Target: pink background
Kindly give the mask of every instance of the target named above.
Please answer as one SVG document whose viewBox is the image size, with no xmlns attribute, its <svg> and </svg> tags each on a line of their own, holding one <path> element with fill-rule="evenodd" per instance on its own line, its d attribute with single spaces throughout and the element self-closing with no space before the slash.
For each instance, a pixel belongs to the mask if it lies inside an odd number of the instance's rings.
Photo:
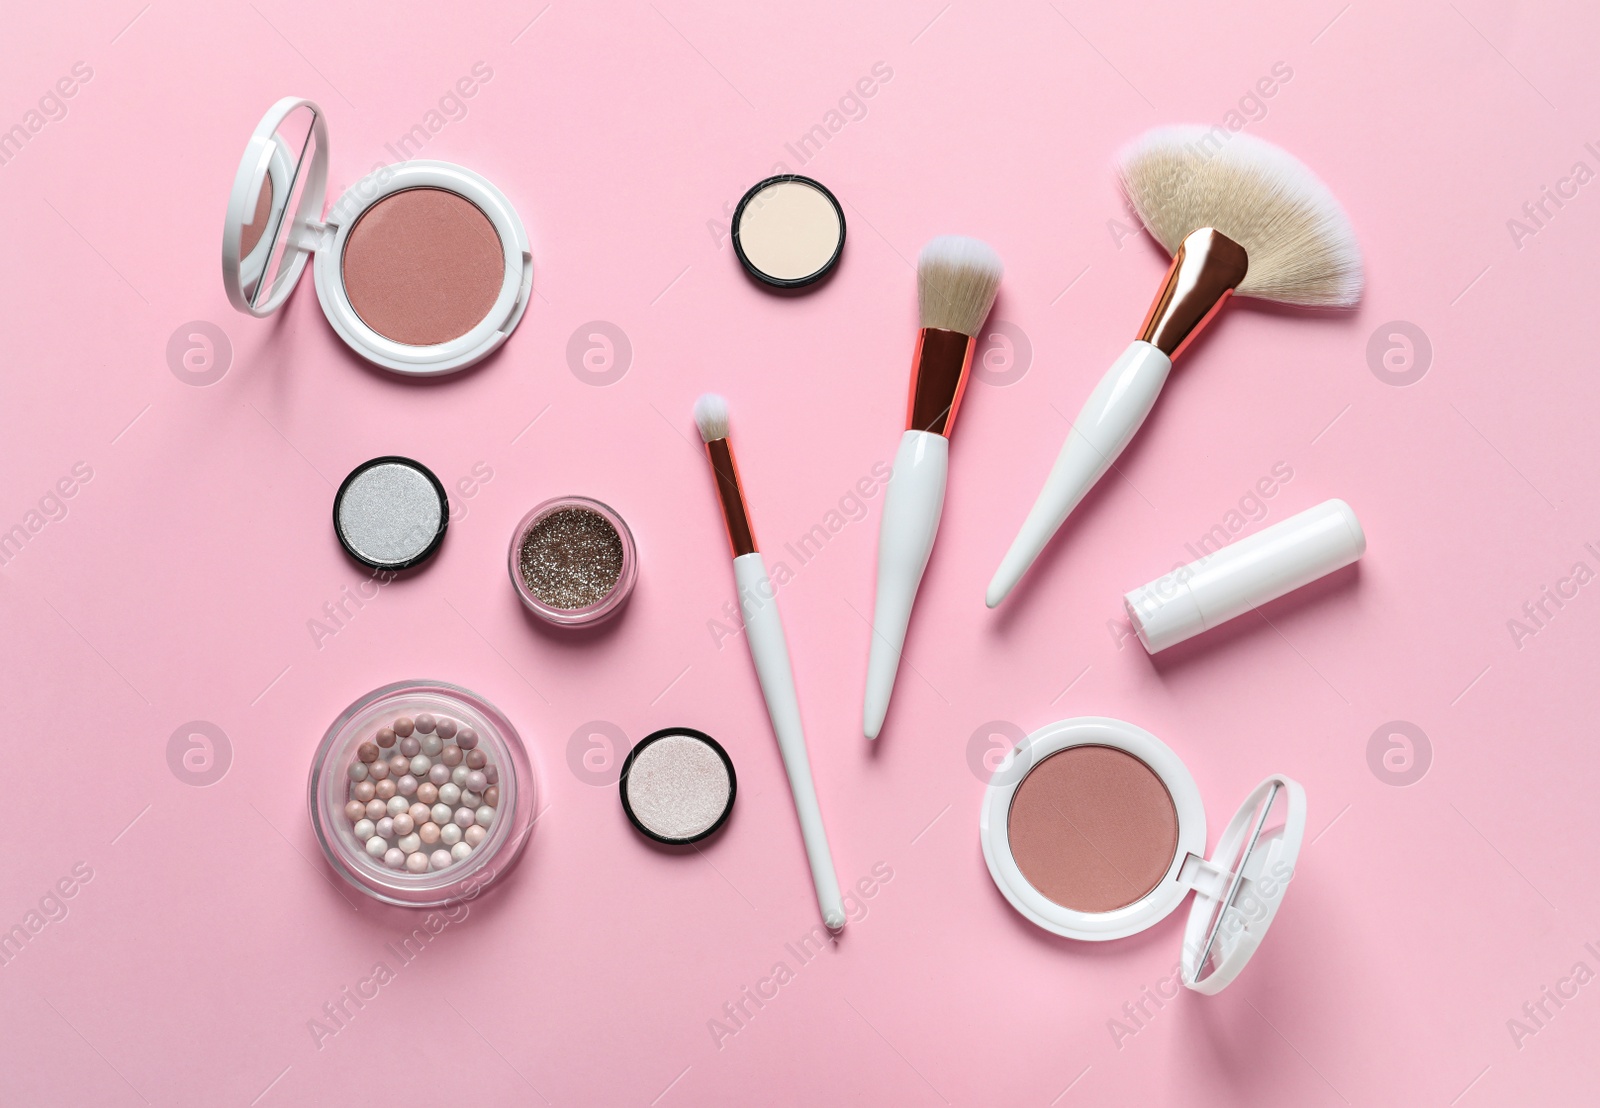
<svg viewBox="0 0 1600 1108">
<path fill-rule="evenodd" d="M 751 1104 L 1575 1104 L 1599 1081 L 1595 1051 L 1600 971 L 1594 682 L 1600 585 L 1587 584 L 1520 644 L 1506 623 L 1581 563 L 1600 570 L 1592 326 L 1600 184 L 1588 183 L 1520 244 L 1506 223 L 1581 160 L 1595 172 L 1595 17 L 1579 4 L 1452 3 L 1243 5 L 905 4 L 517 3 L 463 13 L 436 5 L 129 3 L 9 6 L 0 17 L 0 127 L 19 122 L 80 61 L 93 75 L 0 171 L 3 528 L 51 519 L 0 571 L 0 700 L 6 711 L 0 926 L 49 920 L 0 970 L 0 1101 L 8 1105 Z M 1215 835 L 1251 786 L 1272 771 L 1305 783 L 1311 826 L 1292 891 L 1261 954 L 1227 993 L 1169 1001 L 1130 1036 L 1111 1025 L 1176 963 L 1182 914 L 1131 940 L 1096 947 L 1047 936 L 1011 911 L 985 874 L 976 831 L 988 721 L 1033 728 L 1079 713 L 1125 717 L 1167 740 L 1199 781 Z M 336 196 L 481 61 L 493 74 L 422 152 L 479 170 L 512 197 L 534 242 L 537 297 L 505 349 L 473 372 L 420 384 L 366 366 L 334 337 L 307 281 L 274 321 L 234 313 L 217 279 L 221 214 L 246 135 L 276 97 L 304 94 L 327 110 Z M 746 652 L 711 626 L 734 593 L 726 545 L 688 409 L 705 388 L 727 392 L 758 529 L 773 561 L 894 452 L 916 319 L 911 258 L 943 231 L 985 237 L 1009 267 L 996 313 L 1021 380 L 973 383 L 956 432 L 942 538 L 924 583 L 888 728 L 874 749 L 859 732 L 880 491 L 781 592 L 816 774 L 842 880 L 871 879 L 839 944 L 804 964 L 788 948 L 817 922 L 787 789 Z M 1107 166 L 1119 144 L 1157 122 L 1220 122 L 1244 100 L 1249 132 L 1283 144 L 1317 170 L 1347 207 L 1366 253 L 1369 292 L 1358 312 L 1333 317 L 1235 306 L 1176 373 L 1142 437 L 1004 611 L 988 613 L 981 593 L 1089 387 L 1131 337 L 1164 267 L 1148 239 L 1129 235 Z M 375 685 L 434 676 L 479 690 L 522 729 L 548 803 L 522 866 L 402 967 L 387 948 L 421 920 L 345 891 L 317 856 L 302 796 L 310 752 L 339 710 Z M 1280 463 L 1290 471 L 1251 530 L 1335 495 L 1354 505 L 1371 537 L 1362 566 L 1154 662 L 1117 629 L 1120 593 L 1165 571 Z M 511 526 L 534 502 L 562 493 L 594 495 L 621 510 L 640 542 L 642 579 L 620 623 L 588 638 L 544 632 L 521 611 L 503 569 Z M 669 723 L 710 730 L 737 761 L 740 803 L 721 836 L 682 857 L 654 849 L 626 825 L 614 790 L 573 770 L 596 719 L 634 739 Z M 434 564 L 385 588 L 319 642 L 307 624 L 363 580 L 327 522 L 333 487 L 358 461 L 387 452 L 421 458 L 453 489 L 457 517 Z M 833 281 L 804 298 L 775 298 L 743 277 L 718 221 L 779 160 L 824 180 L 844 202 L 850 241 Z M 633 352 L 621 380 L 600 388 L 569 369 L 568 341 L 598 319 L 625 331 Z M 168 365 L 195 320 L 220 326 L 232 345 L 221 380 L 196 388 Z M 1433 348 L 1419 381 L 1397 388 L 1368 364 L 1394 320 L 1419 328 Z M 786 150 L 879 63 L 891 74 L 804 167 Z M 201 788 L 167 759 L 195 720 L 220 728 L 219 782 Z M 1397 720 L 1421 729 L 1431 746 L 1394 754 L 1427 773 L 1404 788 L 1368 760 Z M 331 1036 L 307 1026 L 383 960 L 396 977 Z M 731 1036 L 710 1025 L 783 962 L 792 978 Z M 1578 993 L 1520 1035 L 1510 1021 L 1564 980 Z"/>
</svg>

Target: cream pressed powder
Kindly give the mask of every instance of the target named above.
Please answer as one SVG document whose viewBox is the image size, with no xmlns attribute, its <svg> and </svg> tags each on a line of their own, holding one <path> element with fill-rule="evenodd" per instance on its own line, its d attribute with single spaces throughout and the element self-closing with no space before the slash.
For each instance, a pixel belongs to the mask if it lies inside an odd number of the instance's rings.
<svg viewBox="0 0 1600 1108">
<path fill-rule="evenodd" d="M 352 308 L 366 325 L 388 340 L 423 347 L 448 342 L 465 335 L 485 319 L 500 293 L 506 273 L 504 248 L 492 223 L 472 201 L 444 189 L 420 187 L 392 193 L 370 206 L 350 230 L 344 247 L 342 265 L 344 288 Z"/>
<path fill-rule="evenodd" d="M 831 193 L 818 182 L 792 175 L 761 181 L 745 195 L 735 213 L 733 223 L 733 240 L 740 261 L 755 278 L 778 287 L 800 287 L 820 279 L 834 266 L 842 249 L 846 228 L 841 208 Z"/>
</svg>

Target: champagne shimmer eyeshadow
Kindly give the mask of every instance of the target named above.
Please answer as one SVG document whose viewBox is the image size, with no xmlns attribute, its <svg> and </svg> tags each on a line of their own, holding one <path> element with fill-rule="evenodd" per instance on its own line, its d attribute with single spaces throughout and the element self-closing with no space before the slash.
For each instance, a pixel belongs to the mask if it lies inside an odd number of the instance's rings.
<svg viewBox="0 0 1600 1108">
<path fill-rule="evenodd" d="M 1106 912 L 1127 906 L 1147 895 L 1160 883 L 1177 853 L 1178 819 L 1172 797 L 1160 779 L 1141 759 L 1107 746 L 1087 745 L 1068 748 L 1043 759 L 1018 786 L 1008 814 L 1008 836 L 1016 864 L 1028 882 L 1049 900 L 1065 908 L 1086 913 Z"/>
<path fill-rule="evenodd" d="M 625 761 L 620 780 L 621 798 L 626 815 L 635 828 L 655 841 L 671 844 L 687 844 L 707 838 L 726 822 L 736 795 L 736 777 L 726 751 L 708 735 L 685 727 L 660 731 L 642 740 Z"/>
<path fill-rule="evenodd" d="M 462 337 L 484 320 L 498 298 L 506 273 L 504 249 L 492 223 L 475 204 L 463 197 L 439 188 L 411 188 L 384 197 L 364 212 L 349 233 L 343 253 L 343 279 L 348 300 L 363 322 L 381 335 L 396 342 L 419 346 L 436 345 Z"/>
</svg>

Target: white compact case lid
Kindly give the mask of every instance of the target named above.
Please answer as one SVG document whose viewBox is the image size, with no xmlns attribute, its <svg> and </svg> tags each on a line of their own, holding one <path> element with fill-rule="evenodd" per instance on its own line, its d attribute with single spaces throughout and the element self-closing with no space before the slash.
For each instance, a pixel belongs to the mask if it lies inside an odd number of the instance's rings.
<svg viewBox="0 0 1600 1108">
<path fill-rule="evenodd" d="M 1080 717 L 1045 725 L 1017 745 L 992 776 L 980 813 L 980 837 L 985 861 L 998 888 L 1016 910 L 1037 925 L 1057 935 L 1088 941 L 1114 940 L 1142 932 L 1172 913 L 1188 895 L 1193 895 L 1182 951 L 1182 976 L 1185 986 L 1208 995 L 1231 983 L 1254 954 L 1281 905 L 1303 842 L 1306 818 L 1304 788 L 1287 777 L 1273 775 L 1256 787 L 1229 823 L 1209 859 L 1205 857 L 1206 818 L 1198 787 L 1177 754 L 1153 734 L 1126 721 L 1105 717 Z M 1151 891 L 1135 903 L 1104 913 L 1083 913 L 1051 901 L 1026 880 L 1009 847 L 1008 824 L 1011 803 L 1026 773 L 1060 750 L 1087 745 L 1109 746 L 1139 758 L 1163 781 L 1176 810 L 1179 838 L 1169 870 Z"/>
<path fill-rule="evenodd" d="M 1181 964 L 1184 985 L 1204 994 L 1218 993 L 1237 977 L 1259 946 L 1278 911 L 1294 874 L 1305 831 L 1306 805 L 1303 787 L 1288 777 L 1273 774 L 1256 787 L 1230 821 L 1209 859 L 1204 864 L 1190 858 L 1178 879 L 1195 892 L 1185 930 Z M 1281 816 L 1281 822 L 1269 827 L 1274 812 Z"/>
<path fill-rule="evenodd" d="M 398 373 L 421 376 L 445 374 L 476 363 L 504 342 L 524 314 L 532 291 L 532 256 L 527 232 L 507 197 L 487 179 L 459 165 L 419 159 L 377 169 L 347 189 L 324 217 L 328 173 L 328 136 L 322 110 L 311 100 L 288 96 L 272 106 L 250 137 L 230 194 L 223 236 L 223 280 L 231 303 L 240 310 L 262 318 L 281 308 L 314 253 L 317 294 L 325 315 L 343 340 L 368 360 Z M 462 196 L 478 207 L 496 230 L 504 253 L 504 276 L 494 304 L 479 323 L 461 337 L 422 347 L 398 342 L 370 328 L 351 305 L 343 280 L 342 261 L 347 236 L 363 214 L 385 196 L 412 188 L 437 188 Z M 243 252 L 244 229 L 253 217 L 263 187 L 270 179 L 272 193 L 266 228 L 252 250 Z"/>
<path fill-rule="evenodd" d="M 1151 654 L 1170 647 L 1290 592 L 1358 560 L 1366 550 L 1365 534 L 1351 507 L 1341 499 L 1330 499 L 1125 594 L 1124 605 L 1142 643 Z"/>
<path fill-rule="evenodd" d="M 306 222 L 318 222 L 326 196 L 328 144 L 323 113 L 312 101 L 289 96 L 274 103 L 250 136 L 230 193 L 225 221 L 222 258 L 224 285 L 231 303 L 239 310 L 261 318 L 277 310 L 295 286 L 313 247 L 302 234 Z M 243 250 L 244 229 L 254 216 L 262 189 L 269 184 L 273 191 L 265 229 L 249 252 Z"/>
</svg>

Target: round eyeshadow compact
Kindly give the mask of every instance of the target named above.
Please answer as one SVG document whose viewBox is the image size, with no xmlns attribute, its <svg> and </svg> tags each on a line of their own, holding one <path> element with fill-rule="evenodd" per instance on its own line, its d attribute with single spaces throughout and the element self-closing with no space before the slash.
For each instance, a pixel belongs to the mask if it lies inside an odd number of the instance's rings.
<svg viewBox="0 0 1600 1108">
<path fill-rule="evenodd" d="M 689 728 L 667 728 L 647 736 L 630 751 L 622 767 L 619 785 L 623 809 L 632 825 L 651 840 L 670 845 L 689 845 L 711 836 L 726 822 L 735 801 L 737 785 L 733 764 L 723 747 L 708 735 Z"/>
<path fill-rule="evenodd" d="M 1142 932 L 1168 916 L 1193 894 L 1180 960 L 1184 985 L 1201 993 L 1216 993 L 1232 981 L 1252 956 L 1276 915 L 1292 877 L 1305 832 L 1305 795 L 1299 783 L 1275 774 L 1256 787 L 1225 829 L 1213 855 L 1205 858 L 1206 816 L 1197 786 L 1177 754 L 1149 732 L 1120 720 L 1086 716 L 1050 724 L 1024 739 L 994 772 L 980 812 L 980 838 L 989 873 L 1010 904 L 1031 922 L 1057 935 L 1088 941 L 1114 940 Z"/>
<path fill-rule="evenodd" d="M 619 514 L 599 501 L 570 495 L 546 501 L 525 515 L 514 531 L 508 555 L 508 567 L 512 583 L 525 606 L 548 623 L 572 628 L 596 624 L 616 614 L 630 596 L 637 578 L 637 555 L 632 533 Z"/>
<path fill-rule="evenodd" d="M 770 286 L 792 289 L 814 284 L 833 270 L 843 250 L 846 228 L 843 211 L 833 194 L 817 181 L 799 175 L 779 175 L 759 182 L 742 197 L 733 215 L 731 235 L 737 257 L 748 273 Z"/>
<path fill-rule="evenodd" d="M 328 174 L 328 139 L 323 111 L 312 101 L 291 97 L 275 103 L 250 138 L 230 195 L 223 237 L 223 283 L 235 308 L 261 318 L 281 308 L 313 256 L 316 290 L 325 315 L 341 338 L 360 355 L 389 370 L 414 376 L 450 373 L 479 361 L 504 342 L 524 314 L 532 288 L 532 261 L 527 232 L 507 198 L 489 181 L 463 167 L 439 161 L 411 160 L 378 168 L 351 187 L 324 213 Z"/>
<path fill-rule="evenodd" d="M 362 564 L 378 570 L 401 571 L 431 559 L 441 545 L 449 523 L 448 499 L 442 485 L 429 468 L 411 459 L 397 456 L 375 458 L 356 467 L 344 480 L 334 498 L 333 521 L 338 540 L 349 555 Z"/>
<path fill-rule="evenodd" d="M 472 898 L 516 864 L 532 829 L 536 786 L 531 763 L 514 727 L 496 708 L 469 690 L 440 681 L 399 682 L 373 691 L 347 708 L 328 730 L 312 761 L 308 801 L 314 833 L 329 862 L 345 881 L 377 900 L 403 906 L 435 906 Z"/>
</svg>

